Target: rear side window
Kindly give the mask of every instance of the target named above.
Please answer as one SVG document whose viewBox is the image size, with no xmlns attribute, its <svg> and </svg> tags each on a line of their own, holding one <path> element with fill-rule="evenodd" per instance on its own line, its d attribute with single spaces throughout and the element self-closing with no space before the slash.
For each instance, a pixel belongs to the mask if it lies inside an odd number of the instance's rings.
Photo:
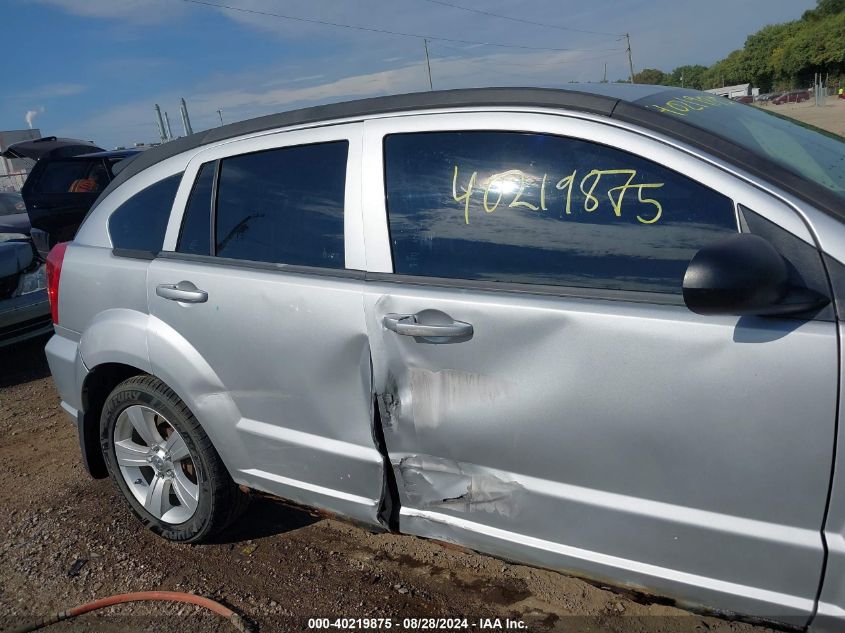
<svg viewBox="0 0 845 633">
<path fill-rule="evenodd" d="M 217 196 L 215 238 L 217 256 L 245 260 L 327 268 L 344 268 L 343 214 L 348 143 L 343 141 L 282 148 L 227 158 L 221 162 Z"/>
<path fill-rule="evenodd" d="M 180 173 L 152 184 L 131 197 L 113 211 L 109 219 L 109 231 L 113 248 L 158 253 L 161 249 L 171 210 L 182 175 Z"/>
<path fill-rule="evenodd" d="M 84 193 L 94 193 L 102 191 L 109 183 L 110 177 L 106 167 L 102 160 L 78 160 L 53 161 L 47 162 L 38 179 L 35 189 L 36 194 Z"/>
<path fill-rule="evenodd" d="M 210 255 L 211 241 L 210 235 L 211 209 L 214 178 L 217 162 L 210 162 L 202 165 L 197 176 L 186 207 L 177 247 L 177 252 L 201 255 Z"/>
<path fill-rule="evenodd" d="M 389 135 L 385 140 L 386 197 L 395 274 L 668 293 L 680 293 L 685 268 L 697 250 L 738 230 L 732 200 L 681 175 L 635 155 L 614 148 L 574 139 L 540 134 L 504 132 L 444 132 Z"/>
</svg>

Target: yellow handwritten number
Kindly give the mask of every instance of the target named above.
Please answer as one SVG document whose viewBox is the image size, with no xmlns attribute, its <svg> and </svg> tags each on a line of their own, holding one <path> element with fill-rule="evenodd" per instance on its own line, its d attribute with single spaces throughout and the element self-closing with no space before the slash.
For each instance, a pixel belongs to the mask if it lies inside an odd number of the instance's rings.
<svg viewBox="0 0 845 633">
<path fill-rule="evenodd" d="M 454 170 L 452 188 L 452 195 L 454 200 L 459 203 L 464 201 L 465 223 L 469 225 L 469 209 L 470 199 L 475 183 L 477 176 L 477 171 L 473 172 L 466 188 L 462 188 L 464 192 L 461 196 L 458 196 L 457 191 L 458 166 L 455 165 Z"/>
<path fill-rule="evenodd" d="M 509 205 L 509 208 L 524 207 L 534 211 L 536 211 L 540 208 L 535 205 L 519 200 L 524 191 L 526 178 L 524 173 L 520 170 L 511 170 L 511 172 L 504 172 L 507 173 L 513 173 L 518 176 L 520 180 L 519 189 L 514 198 Z"/>
<path fill-rule="evenodd" d="M 577 170 L 573 170 L 573 172 L 568 176 L 560 180 L 556 184 L 556 189 L 560 190 L 567 189 L 565 211 L 567 215 L 571 214 L 571 206 L 573 186 L 577 172 Z"/>
<path fill-rule="evenodd" d="M 518 189 L 512 200 L 509 204 L 509 208 L 513 208 L 524 207 L 535 211 L 539 209 L 536 205 L 520 200 L 520 198 L 525 188 L 525 174 L 520 170 L 514 169 L 492 175 L 488 180 L 483 199 L 484 208 L 487 213 L 492 213 L 499 205 L 505 192 L 502 186 L 497 187 L 498 191 L 495 191 L 498 195 L 495 202 L 491 207 L 488 203 L 488 198 L 490 191 L 494 189 L 495 184 L 510 181 L 511 185 L 515 179 L 519 179 Z"/>
<path fill-rule="evenodd" d="M 638 221 L 644 224 L 652 224 L 658 221 L 662 214 L 662 206 L 660 202 L 651 198 L 643 198 L 643 189 L 648 188 L 656 189 L 662 187 L 664 183 L 654 183 L 652 184 L 645 184 L 637 185 L 638 191 L 638 200 L 642 203 L 652 204 L 656 210 L 654 217 L 648 220 L 644 219 L 639 215 L 636 216 Z"/>
<path fill-rule="evenodd" d="M 581 192 L 585 195 L 584 208 L 586 212 L 593 212 L 599 207 L 599 199 L 594 195 L 593 195 L 603 172 L 595 169 L 582 178 L 580 185 Z M 584 189 L 585 184 L 590 178 L 594 179 L 591 187 L 587 190 Z"/>
</svg>

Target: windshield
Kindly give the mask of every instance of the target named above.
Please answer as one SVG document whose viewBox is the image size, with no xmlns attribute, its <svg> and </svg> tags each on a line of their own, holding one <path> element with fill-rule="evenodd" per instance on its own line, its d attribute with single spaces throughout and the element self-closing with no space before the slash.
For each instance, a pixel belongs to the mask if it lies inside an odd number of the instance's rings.
<svg viewBox="0 0 845 633">
<path fill-rule="evenodd" d="M 845 138 L 771 112 L 772 105 L 766 108 L 741 104 L 728 99 L 693 91 L 667 91 L 639 100 L 637 104 L 679 119 L 689 124 L 725 138 L 759 156 L 777 163 L 787 169 L 845 199 Z"/>
</svg>

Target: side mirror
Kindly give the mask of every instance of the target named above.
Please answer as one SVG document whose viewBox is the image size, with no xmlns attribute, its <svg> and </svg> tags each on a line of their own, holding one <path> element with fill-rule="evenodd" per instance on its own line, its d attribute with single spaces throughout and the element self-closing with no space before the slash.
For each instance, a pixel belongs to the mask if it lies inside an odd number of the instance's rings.
<svg viewBox="0 0 845 633">
<path fill-rule="evenodd" d="M 693 312 L 704 315 L 727 315 L 746 316 L 785 315 L 806 312 L 821 308 L 829 302 L 828 298 L 815 291 L 805 288 L 793 286 L 790 281 L 790 271 L 786 261 L 768 241 L 759 236 L 747 233 L 741 233 L 699 250 L 689 264 L 683 280 L 683 297 L 688 308 Z"/>
</svg>

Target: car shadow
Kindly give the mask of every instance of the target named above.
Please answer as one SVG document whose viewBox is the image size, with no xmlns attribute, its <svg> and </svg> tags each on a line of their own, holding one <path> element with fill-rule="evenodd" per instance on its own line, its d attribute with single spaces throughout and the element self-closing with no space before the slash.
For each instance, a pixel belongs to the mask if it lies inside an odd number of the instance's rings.
<svg viewBox="0 0 845 633">
<path fill-rule="evenodd" d="M 30 340 L 0 348 L 0 388 L 10 387 L 50 376 L 50 371 L 44 350 L 50 335 L 45 335 Z"/>
<path fill-rule="evenodd" d="M 320 521 L 322 517 L 302 507 L 277 499 L 259 494 L 254 494 L 246 511 L 232 525 L 209 542 L 215 544 L 233 544 L 241 542 L 290 532 L 302 528 Z"/>
</svg>

